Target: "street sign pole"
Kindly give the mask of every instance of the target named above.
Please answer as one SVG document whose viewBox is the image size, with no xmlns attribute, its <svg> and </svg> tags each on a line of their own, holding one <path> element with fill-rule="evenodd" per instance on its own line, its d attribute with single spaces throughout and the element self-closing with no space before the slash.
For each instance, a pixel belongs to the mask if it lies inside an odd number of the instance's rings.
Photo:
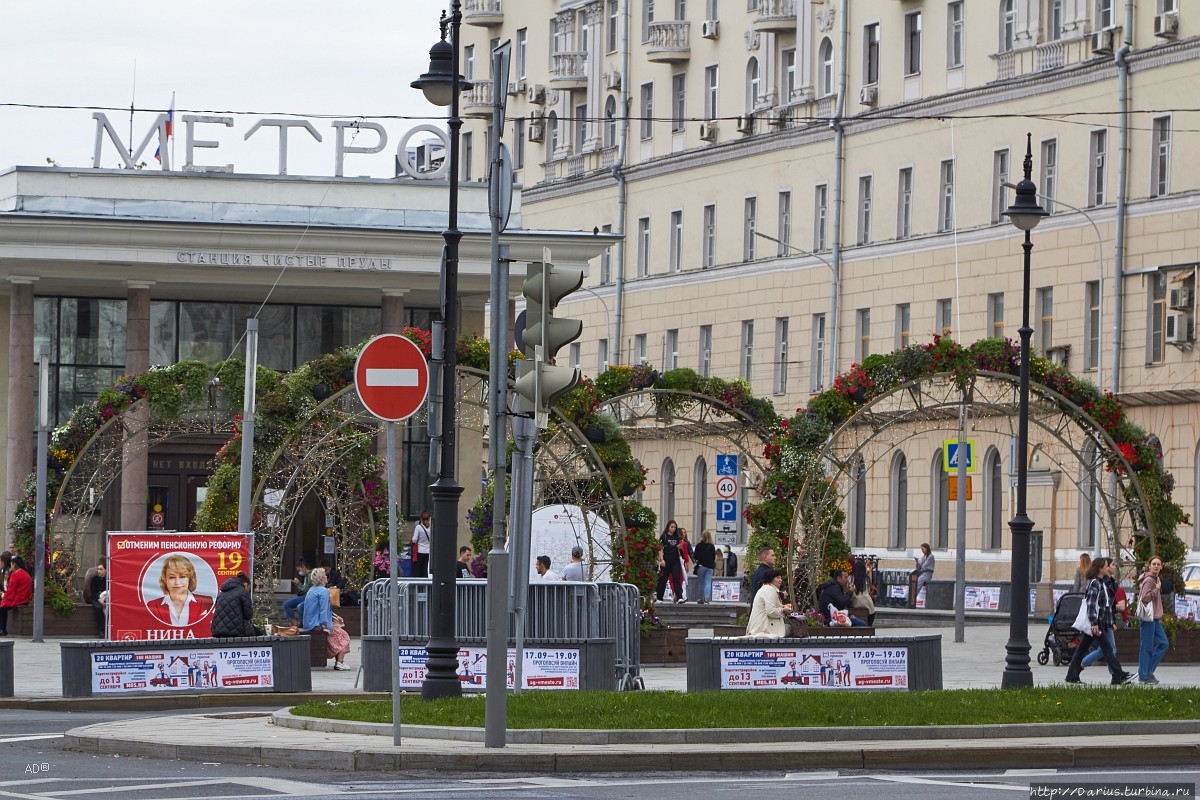
<svg viewBox="0 0 1200 800">
<path fill-rule="evenodd" d="M 390 569 L 390 608 L 391 676 L 393 731 L 393 742 L 398 748 L 401 744 L 400 683 L 398 658 L 399 638 L 399 568 L 397 518 L 397 501 L 396 484 L 397 478 L 395 432 L 395 423 L 389 420 L 386 425 L 388 500 L 388 514 Z"/>
</svg>

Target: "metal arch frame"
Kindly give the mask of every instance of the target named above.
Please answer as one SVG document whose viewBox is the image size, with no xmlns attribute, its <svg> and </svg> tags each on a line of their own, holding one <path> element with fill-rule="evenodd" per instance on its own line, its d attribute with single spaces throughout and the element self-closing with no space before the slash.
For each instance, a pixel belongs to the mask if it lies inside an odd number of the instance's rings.
<svg viewBox="0 0 1200 800">
<path fill-rule="evenodd" d="M 933 430 L 958 430 L 958 413 L 964 401 L 974 409 L 972 430 L 993 433 L 1006 433 L 999 424 L 986 428 L 988 420 L 1006 420 L 1011 431 L 1019 379 L 1006 373 L 979 371 L 967 390 L 958 388 L 952 374 L 941 373 L 902 384 L 866 403 L 836 429 L 816 455 L 817 462 L 829 465 L 820 484 L 806 478 L 796 503 L 789 532 L 788 565 L 795 586 L 795 572 L 801 568 L 809 586 L 817 586 L 827 530 L 811 529 L 804 522 L 805 509 L 832 501 L 842 505 L 855 481 L 840 480 L 857 458 L 872 467 L 893 452 L 898 444 Z M 1101 480 L 1077 475 L 1074 470 L 1061 470 L 1077 488 L 1089 481 L 1106 513 L 1099 516 L 1108 550 L 1121 568 L 1122 552 L 1132 549 L 1123 543 L 1126 523 L 1131 536 L 1148 536 L 1153 553 L 1154 533 L 1143 493 L 1114 440 L 1084 410 L 1064 396 L 1040 383 L 1031 387 L 1036 402 L 1031 407 L 1030 421 L 1062 449 L 1050 450 L 1043 441 L 1030 451 L 1044 453 L 1060 468 L 1072 462 L 1082 467 L 1090 477 L 1100 465 L 1107 465 L 1119 492 L 1106 491 Z M 901 436 L 868 460 L 866 450 L 871 441 L 890 429 Z M 1084 454 L 1089 443 L 1095 445 L 1095 456 L 1089 460 Z M 1003 387 L 1003 392 L 991 397 L 985 393 L 992 386 Z M 852 437 L 850 447 L 840 444 L 847 435 Z M 1078 443 L 1070 434 L 1085 437 Z"/>
</svg>

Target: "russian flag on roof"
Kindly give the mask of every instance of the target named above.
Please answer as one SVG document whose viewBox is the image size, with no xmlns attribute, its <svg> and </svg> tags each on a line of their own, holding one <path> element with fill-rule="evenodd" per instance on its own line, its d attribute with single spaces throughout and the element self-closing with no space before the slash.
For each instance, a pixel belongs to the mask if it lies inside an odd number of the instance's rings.
<svg viewBox="0 0 1200 800">
<path fill-rule="evenodd" d="M 166 138 L 169 140 L 173 135 L 173 122 L 175 106 L 175 94 L 173 93 L 169 108 L 167 113 L 167 117 L 165 127 Z M 161 142 L 154 155 L 155 159 L 160 163 L 162 162 L 161 149 Z"/>
</svg>

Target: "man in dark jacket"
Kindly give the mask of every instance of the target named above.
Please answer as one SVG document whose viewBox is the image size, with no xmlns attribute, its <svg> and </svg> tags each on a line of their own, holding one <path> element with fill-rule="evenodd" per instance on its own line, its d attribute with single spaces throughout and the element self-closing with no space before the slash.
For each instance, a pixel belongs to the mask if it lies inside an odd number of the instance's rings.
<svg viewBox="0 0 1200 800">
<path fill-rule="evenodd" d="M 211 633 L 214 638 L 226 638 L 258 635 L 252 622 L 254 614 L 249 588 L 250 584 L 248 576 L 244 573 L 239 574 L 226 580 L 215 603 L 212 616 Z"/>
<path fill-rule="evenodd" d="M 853 593 L 849 585 L 849 579 L 845 570 L 835 569 L 830 572 L 830 579 L 818 587 L 818 608 L 827 626 L 830 621 L 829 605 L 831 605 L 836 609 L 848 612 L 850 599 Z M 864 626 L 865 622 L 851 615 L 849 618 L 852 626 Z"/>
</svg>

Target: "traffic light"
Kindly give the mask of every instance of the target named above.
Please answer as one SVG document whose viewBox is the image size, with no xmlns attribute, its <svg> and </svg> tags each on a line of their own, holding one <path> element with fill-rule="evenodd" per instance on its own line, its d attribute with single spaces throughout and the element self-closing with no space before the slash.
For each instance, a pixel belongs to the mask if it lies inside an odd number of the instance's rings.
<svg viewBox="0 0 1200 800">
<path fill-rule="evenodd" d="M 553 362 L 555 354 L 568 343 L 578 338 L 582 332 L 582 320 L 554 318 L 553 310 L 563 298 L 580 287 L 584 278 L 582 269 L 556 267 L 546 261 L 530 263 L 522 288 L 526 303 L 526 325 L 522 337 L 526 355 L 533 359 L 533 368 L 514 383 L 517 393 L 531 404 L 539 427 L 545 427 L 547 412 L 555 400 L 577 384 L 580 377 L 579 370 L 572 367 L 556 366 Z"/>
</svg>

